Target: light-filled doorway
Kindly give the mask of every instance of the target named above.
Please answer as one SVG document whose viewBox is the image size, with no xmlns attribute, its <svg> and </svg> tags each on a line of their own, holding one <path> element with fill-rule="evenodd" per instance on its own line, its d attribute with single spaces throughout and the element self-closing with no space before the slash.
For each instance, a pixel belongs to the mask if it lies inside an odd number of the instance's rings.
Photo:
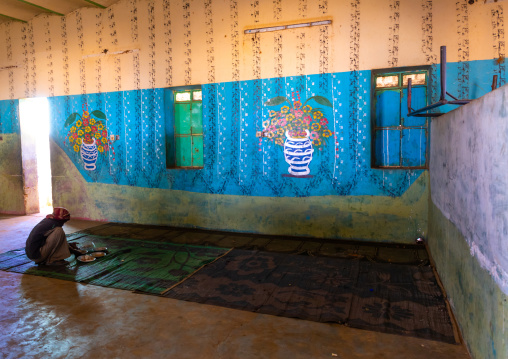
<svg viewBox="0 0 508 359">
<path fill-rule="evenodd" d="M 22 153 L 25 194 L 25 207 L 27 214 L 39 212 L 48 213 L 52 211 L 52 199 L 51 176 L 49 141 L 49 104 L 47 98 L 32 98 L 28 99 L 20 99 L 19 104 L 22 149 Z"/>
</svg>

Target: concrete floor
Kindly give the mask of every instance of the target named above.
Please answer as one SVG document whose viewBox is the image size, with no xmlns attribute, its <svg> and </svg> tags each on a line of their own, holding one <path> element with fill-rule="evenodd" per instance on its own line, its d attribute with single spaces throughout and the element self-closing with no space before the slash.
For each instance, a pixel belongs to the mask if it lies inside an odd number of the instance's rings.
<svg viewBox="0 0 508 359">
<path fill-rule="evenodd" d="M 47 278 L 0 271 L 0 358 L 228 358 L 331 358 L 354 359 L 358 358 L 451 359 L 470 359 L 464 346 L 350 328 L 335 324 L 326 324 L 260 314 L 133 293 L 128 291 L 106 288 Z M 25 240 L 32 227 L 42 219 L 42 215 L 20 216 L 0 216 L 0 252 L 24 247 Z M 63 227 L 69 233 L 98 225 L 102 222 L 72 220 Z"/>
</svg>

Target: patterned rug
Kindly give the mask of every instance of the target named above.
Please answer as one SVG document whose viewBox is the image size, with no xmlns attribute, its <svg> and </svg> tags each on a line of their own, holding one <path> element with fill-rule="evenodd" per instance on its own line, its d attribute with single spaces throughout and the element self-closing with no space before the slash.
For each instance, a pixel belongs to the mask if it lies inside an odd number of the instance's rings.
<svg viewBox="0 0 508 359">
<path fill-rule="evenodd" d="M 288 244 L 282 240 L 274 252 L 245 249 L 234 249 L 188 244 L 188 238 L 181 244 L 146 240 L 142 238 L 122 238 L 78 232 L 68 236 L 68 240 L 81 246 L 93 244 L 97 247 L 108 247 L 108 255 L 90 263 L 81 263 L 75 260 L 65 267 L 39 266 L 28 260 L 23 249 L 0 254 L 0 270 L 37 275 L 163 296 L 171 298 L 255 312 L 322 322 L 338 323 L 357 328 L 411 336 L 451 343 L 459 343 L 444 297 L 425 256 L 419 254 L 420 250 L 397 248 L 377 248 L 331 250 L 329 256 L 319 256 L 287 253 Z"/>
<path fill-rule="evenodd" d="M 87 234 L 94 235 L 134 239 L 168 243 L 174 243 L 220 247 L 292 254 L 307 254 L 313 256 L 322 256 L 344 258 L 354 258 L 365 259 L 376 262 L 422 265 L 429 264 L 429 258 L 425 246 L 421 244 L 398 244 L 378 242 L 369 242 L 349 240 L 335 240 L 322 238 L 262 235 L 250 233 L 226 232 L 205 230 L 192 228 L 183 228 L 164 226 L 118 223 L 106 223 L 82 231 L 72 235 L 82 236 Z"/>
<path fill-rule="evenodd" d="M 324 322 L 334 322 L 358 328 L 417 337 L 451 343 L 458 343 L 443 295 L 430 266 L 403 265 L 386 263 L 375 263 L 369 260 L 319 257 L 234 249 L 219 260 L 206 266 L 182 283 L 162 295 L 171 298 L 215 305 L 261 313 Z"/>
<path fill-rule="evenodd" d="M 19 273 L 36 275 L 114 288 L 130 290 L 153 294 L 157 294 L 173 286 L 193 273 L 204 265 L 227 253 L 228 249 L 213 247 L 163 243 L 97 236 L 83 235 L 69 236 L 80 246 L 93 244 L 97 247 L 107 247 L 108 255 L 85 264 L 74 259 L 68 266 L 54 266 L 36 265 L 26 257 L 24 249 L 16 250 L 0 254 L 0 270 Z"/>
</svg>

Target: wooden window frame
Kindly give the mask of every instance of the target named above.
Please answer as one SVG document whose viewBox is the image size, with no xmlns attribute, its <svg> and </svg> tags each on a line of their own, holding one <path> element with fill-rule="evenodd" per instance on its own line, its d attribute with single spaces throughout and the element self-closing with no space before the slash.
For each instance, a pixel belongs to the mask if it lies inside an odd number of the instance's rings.
<svg viewBox="0 0 508 359">
<path fill-rule="evenodd" d="M 371 161 L 371 168 L 376 169 L 428 169 L 430 140 L 429 142 L 430 122 L 427 117 L 423 126 L 404 126 L 404 120 L 407 116 L 407 108 L 401 108 L 401 112 L 398 126 L 387 126 L 385 127 L 377 126 L 376 115 L 376 106 L 377 102 L 376 98 L 378 91 L 393 90 L 399 90 L 402 98 L 403 90 L 408 86 L 403 84 L 403 76 L 413 74 L 426 73 L 426 85 L 413 85 L 413 88 L 418 87 L 426 87 L 426 104 L 428 104 L 430 99 L 432 67 L 428 65 L 423 66 L 404 67 L 394 68 L 376 69 L 371 71 Z M 402 165 L 402 134 L 404 129 L 414 129 L 419 128 L 425 129 L 426 142 L 425 157 L 425 164 L 421 166 L 406 166 Z M 400 158 L 399 165 L 395 166 L 385 166 L 376 164 L 376 130 L 395 130 L 400 132 Z M 391 75 L 395 75 L 399 76 L 399 82 L 398 86 L 390 87 L 376 88 L 376 78 Z"/>
<path fill-rule="evenodd" d="M 197 91 L 201 91 L 203 97 L 203 90 L 201 85 L 192 85 L 190 86 L 184 86 L 168 88 L 165 89 L 166 123 L 166 137 L 165 141 L 166 147 L 166 169 L 198 170 L 204 168 L 204 163 L 200 166 L 177 166 L 176 141 L 176 137 L 185 137 L 189 135 L 183 135 L 177 134 L 176 127 L 176 105 L 179 104 L 186 103 L 190 104 L 191 115 L 192 117 L 192 104 L 198 102 L 203 104 L 203 100 L 193 100 L 193 92 Z M 190 101 L 176 101 L 176 93 L 181 93 L 183 92 L 191 92 Z M 202 137 L 204 141 L 204 131 L 199 134 L 192 134 L 192 127 L 190 135 L 192 137 Z M 203 126 L 203 114 L 201 111 L 201 126 Z M 204 145 L 201 150 L 203 152 Z"/>
</svg>

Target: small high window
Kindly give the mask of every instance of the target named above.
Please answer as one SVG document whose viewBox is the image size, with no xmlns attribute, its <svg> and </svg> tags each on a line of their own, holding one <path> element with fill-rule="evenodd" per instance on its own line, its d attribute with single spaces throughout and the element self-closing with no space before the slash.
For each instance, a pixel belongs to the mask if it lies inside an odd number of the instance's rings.
<svg viewBox="0 0 508 359">
<path fill-rule="evenodd" d="M 427 106 L 429 73 L 430 69 L 427 65 L 423 67 L 376 70 L 372 70 L 372 109 L 371 113 L 372 129 L 372 168 L 427 168 L 428 121 L 426 117 L 408 117 L 407 92 L 408 78 L 412 79 L 412 109 L 418 109 Z"/>
<path fill-rule="evenodd" d="M 186 87 L 169 89 L 165 89 L 166 123 L 166 162 L 167 168 L 203 168 L 203 136 L 202 93 L 201 86 L 190 86 Z"/>
</svg>

